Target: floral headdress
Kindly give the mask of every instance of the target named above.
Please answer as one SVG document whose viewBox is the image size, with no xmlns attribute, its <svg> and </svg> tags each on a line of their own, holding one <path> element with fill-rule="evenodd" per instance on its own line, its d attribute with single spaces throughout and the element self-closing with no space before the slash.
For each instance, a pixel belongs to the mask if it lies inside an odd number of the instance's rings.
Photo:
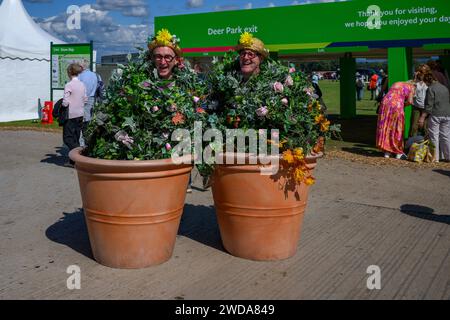
<svg viewBox="0 0 450 320">
<path fill-rule="evenodd" d="M 238 44 L 234 49 L 238 52 L 245 49 L 249 49 L 259 53 L 260 54 L 266 59 L 269 55 L 269 51 L 265 47 L 264 43 L 259 39 L 253 36 L 251 33 L 246 32 L 242 34 L 241 35 Z"/>
<path fill-rule="evenodd" d="M 180 40 L 176 35 L 172 35 L 167 29 L 161 29 L 161 30 L 157 32 L 156 36 L 155 36 L 149 41 L 148 48 L 151 53 L 155 48 L 160 47 L 170 47 L 175 52 L 177 56 L 181 57 L 182 55 L 182 51 L 180 47 L 179 46 Z"/>
</svg>

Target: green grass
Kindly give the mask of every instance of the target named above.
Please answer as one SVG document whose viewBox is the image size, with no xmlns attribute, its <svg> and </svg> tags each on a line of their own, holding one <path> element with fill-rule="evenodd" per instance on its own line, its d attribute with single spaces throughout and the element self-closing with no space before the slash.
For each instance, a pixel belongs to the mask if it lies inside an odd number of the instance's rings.
<svg viewBox="0 0 450 320">
<path fill-rule="evenodd" d="M 340 82 L 334 82 L 330 80 L 320 80 L 319 85 L 323 94 L 323 99 L 328 109 L 328 114 L 339 115 L 340 111 Z M 370 91 L 365 89 L 363 99 L 360 101 L 356 101 L 356 115 L 376 115 L 376 108 L 375 101 L 370 101 Z M 356 100 L 356 93 L 355 98 Z"/>
<path fill-rule="evenodd" d="M 9 128 L 7 127 L 14 128 L 25 128 L 44 129 L 62 129 L 62 127 L 59 127 L 58 123 L 59 122 L 55 121 L 51 124 L 42 124 L 39 119 L 34 119 L 32 120 L 26 120 L 7 122 L 0 122 L 0 128 Z"/>
</svg>

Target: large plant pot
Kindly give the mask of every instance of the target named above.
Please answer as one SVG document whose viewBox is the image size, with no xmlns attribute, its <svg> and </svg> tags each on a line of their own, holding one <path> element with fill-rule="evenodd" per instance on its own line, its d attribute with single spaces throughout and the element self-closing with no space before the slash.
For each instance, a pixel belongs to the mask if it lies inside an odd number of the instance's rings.
<svg viewBox="0 0 450 320">
<path fill-rule="evenodd" d="M 289 258 L 296 253 L 308 195 L 308 186 L 304 184 L 288 186 L 284 183 L 294 177 L 288 177 L 286 171 L 280 171 L 275 175 L 261 175 L 260 165 L 240 164 L 224 165 L 216 165 L 212 182 L 212 189 L 220 232 L 224 248 L 231 254 L 238 257 L 254 260 L 279 260 Z M 323 154 L 307 157 L 307 165 L 310 170 L 314 169 L 317 159 Z"/>
<path fill-rule="evenodd" d="M 163 263 L 171 257 L 183 210 L 189 176 L 193 166 L 189 164 L 179 165 L 172 163 L 171 159 L 143 161 L 127 161 L 95 159 L 81 155 L 82 148 L 78 148 L 71 151 L 69 156 L 76 164 L 86 222 L 91 246 L 94 257 L 100 264 L 115 268 L 141 268 Z"/>
</svg>

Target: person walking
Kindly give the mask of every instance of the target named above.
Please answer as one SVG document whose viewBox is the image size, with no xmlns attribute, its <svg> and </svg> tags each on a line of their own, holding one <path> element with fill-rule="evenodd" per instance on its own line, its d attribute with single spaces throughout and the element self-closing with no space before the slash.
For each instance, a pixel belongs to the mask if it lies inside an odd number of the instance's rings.
<svg viewBox="0 0 450 320">
<path fill-rule="evenodd" d="M 403 154 L 404 144 L 403 140 L 405 119 L 404 112 L 404 107 L 412 104 L 415 91 L 415 84 L 412 82 L 395 82 L 381 102 L 377 125 L 376 140 L 376 146 L 384 152 L 384 156 L 388 158 L 394 153 L 396 159 L 401 159 Z"/>
<path fill-rule="evenodd" d="M 83 124 L 84 110 L 84 106 L 87 100 L 85 85 L 79 80 L 78 76 L 82 72 L 82 68 L 79 64 L 73 63 L 68 66 L 67 71 L 70 81 L 65 85 L 62 105 L 68 108 L 68 119 L 63 126 L 63 142 L 68 147 L 69 151 L 80 146 L 80 136 Z M 74 163 L 70 158 L 64 165 L 73 167 Z"/>
<path fill-rule="evenodd" d="M 439 162 L 439 160 L 450 161 L 450 96 L 448 88 L 439 82 L 432 73 L 429 73 L 424 76 L 424 81 L 428 86 L 426 94 L 424 111 L 421 116 L 419 122 L 420 127 L 424 126 L 427 115 L 429 115 L 428 122 L 428 134 L 435 151 L 434 156 L 435 162 Z"/>
<path fill-rule="evenodd" d="M 360 101 L 362 100 L 364 93 L 364 77 L 360 74 L 357 71 L 356 76 L 356 86 L 357 100 Z"/>
<path fill-rule="evenodd" d="M 370 78 L 369 83 L 369 89 L 371 93 L 371 99 L 369 100 L 373 100 L 376 99 L 376 92 L 377 88 L 378 76 L 375 72 L 373 72 Z"/>
</svg>

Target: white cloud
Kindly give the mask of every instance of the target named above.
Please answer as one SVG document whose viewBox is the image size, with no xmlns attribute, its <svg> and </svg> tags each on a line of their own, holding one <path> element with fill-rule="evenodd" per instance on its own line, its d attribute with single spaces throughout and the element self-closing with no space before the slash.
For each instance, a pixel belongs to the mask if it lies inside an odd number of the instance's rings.
<svg viewBox="0 0 450 320">
<path fill-rule="evenodd" d="M 187 3 L 187 7 L 190 8 L 197 8 L 203 6 L 203 0 L 188 0 Z"/>
<path fill-rule="evenodd" d="M 98 10 L 105 11 L 117 11 L 121 12 L 124 16 L 139 17 L 145 17 L 149 15 L 147 2 L 144 0 L 98 0 L 92 7 Z"/>
<path fill-rule="evenodd" d="M 275 7 L 275 4 L 272 2 L 271 1 L 268 5 L 268 7 Z"/>
<path fill-rule="evenodd" d="M 244 9 L 252 9 L 253 6 L 251 2 L 247 3 L 244 7 Z"/>
<path fill-rule="evenodd" d="M 145 45 L 149 36 L 153 33 L 153 25 L 142 24 L 124 25 L 117 24 L 109 14 L 108 12 L 97 9 L 90 5 L 85 5 L 81 7 L 81 30 L 69 30 L 66 25 L 67 15 L 65 12 L 55 16 L 45 19 L 36 19 L 37 23 L 45 30 L 60 39 L 70 43 L 82 43 L 94 41 L 94 48 L 99 52 L 98 57 L 106 54 L 136 52 L 135 47 Z"/>
</svg>

